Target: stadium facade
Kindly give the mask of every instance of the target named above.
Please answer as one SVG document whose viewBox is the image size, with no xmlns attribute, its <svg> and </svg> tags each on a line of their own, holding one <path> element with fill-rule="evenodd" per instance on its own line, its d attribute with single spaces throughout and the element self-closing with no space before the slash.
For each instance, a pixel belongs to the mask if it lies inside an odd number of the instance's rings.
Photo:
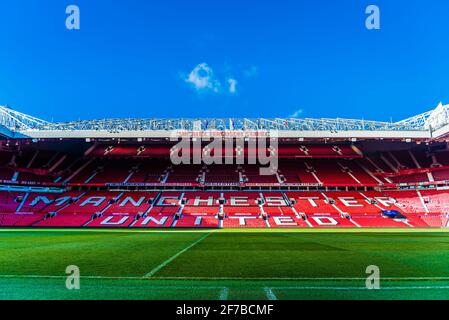
<svg viewBox="0 0 449 320">
<path fill-rule="evenodd" d="M 59 227 L 194 228 L 250 227 L 261 228 L 305 228 L 344 227 L 348 228 L 391 227 L 410 228 L 433 227 L 440 228 L 448 226 L 449 200 L 449 153 L 447 142 L 449 131 L 449 105 L 440 104 L 434 110 L 397 122 L 386 122 L 348 119 L 113 119 L 52 123 L 0 106 L 0 226 Z M 229 140 L 240 139 L 241 145 L 218 157 L 224 161 L 209 163 L 174 164 L 171 157 L 178 153 L 177 142 L 186 138 L 198 142 L 188 152 L 189 158 L 197 154 L 217 158 L 208 141 L 217 138 L 223 139 L 222 146 Z M 259 152 L 277 158 L 277 164 L 271 175 L 260 175 L 260 165 L 254 157 Z M 253 147 L 252 140 L 263 140 L 267 145 Z M 246 158 L 247 162 L 229 161 L 240 157 Z"/>
</svg>

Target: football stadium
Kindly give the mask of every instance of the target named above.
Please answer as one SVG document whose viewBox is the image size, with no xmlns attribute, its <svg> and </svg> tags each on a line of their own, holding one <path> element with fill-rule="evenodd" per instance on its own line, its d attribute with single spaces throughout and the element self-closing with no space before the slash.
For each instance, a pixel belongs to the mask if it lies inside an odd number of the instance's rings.
<svg viewBox="0 0 449 320">
<path fill-rule="evenodd" d="M 264 119 L 118 119 L 86 120 L 58 123 L 48 122 L 6 107 L 0 107 L 0 200 L 1 251 L 0 298 L 5 299 L 298 299 L 440 299 L 449 297 L 449 273 L 447 265 L 449 214 L 449 105 L 441 104 L 428 112 L 397 122 L 385 122 L 349 119 Z M 64 286 L 70 266 L 78 268 L 82 290 L 69 290 Z M 366 282 L 374 267 L 380 270 L 380 288 L 371 291 Z M 268 168 L 266 158 L 277 163 Z"/>
<path fill-rule="evenodd" d="M 106 313 L 125 319 L 140 311 L 144 317 L 170 316 L 207 318 L 250 317 L 318 316 L 327 311 L 331 318 L 341 309 L 343 317 L 390 316 L 384 305 L 393 305 L 401 317 L 415 308 L 428 313 L 438 308 L 414 301 L 449 300 L 449 33 L 447 0 L 343 1 L 312 0 L 256 1 L 167 0 L 163 1 L 5 0 L 0 1 L 0 165 L 0 309 L 4 315 L 8 305 L 15 317 L 27 310 L 35 318 L 40 307 L 43 315 L 92 317 L 92 310 L 109 319 Z M 352 307 L 367 304 L 361 313 Z M 63 313 L 55 311 L 55 305 L 64 306 Z"/>
</svg>

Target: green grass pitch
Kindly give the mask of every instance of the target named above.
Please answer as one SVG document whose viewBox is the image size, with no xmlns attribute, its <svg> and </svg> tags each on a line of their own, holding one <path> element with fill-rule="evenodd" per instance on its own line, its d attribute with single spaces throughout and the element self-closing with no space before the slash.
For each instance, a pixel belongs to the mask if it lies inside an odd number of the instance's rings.
<svg viewBox="0 0 449 320">
<path fill-rule="evenodd" d="M 381 230 L 361 229 L 291 230 L 131 230 L 0 229 L 0 299 L 239 299 L 449 299 L 449 233 L 444 230 Z M 65 270 L 68 265 L 78 265 L 81 276 L 81 290 L 68 290 L 65 286 L 66 277 Z M 368 290 L 365 286 L 367 265 L 377 265 L 380 269 L 380 290 Z"/>
</svg>

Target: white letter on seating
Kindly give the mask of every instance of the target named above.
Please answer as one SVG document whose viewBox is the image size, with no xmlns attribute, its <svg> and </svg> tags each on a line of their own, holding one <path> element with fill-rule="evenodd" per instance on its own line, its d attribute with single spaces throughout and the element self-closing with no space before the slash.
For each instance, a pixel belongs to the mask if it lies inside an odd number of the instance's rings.
<svg viewBox="0 0 449 320">
<path fill-rule="evenodd" d="M 266 202 L 268 206 L 287 206 L 285 199 L 282 197 L 265 197 Z"/>
<path fill-rule="evenodd" d="M 194 224 L 196 226 L 200 226 L 202 223 L 202 218 L 203 217 L 200 216 L 196 217 Z"/>
<path fill-rule="evenodd" d="M 230 201 L 231 206 L 249 206 L 248 201 L 248 197 L 232 197 L 231 196 Z"/>
<path fill-rule="evenodd" d="M 129 217 L 130 216 L 123 216 L 119 221 L 115 222 L 111 222 L 111 220 L 116 216 L 107 216 L 101 223 L 101 225 L 121 225 L 127 221 Z"/>
<path fill-rule="evenodd" d="M 350 207 L 363 207 L 363 204 L 358 203 L 358 201 L 353 197 L 340 197 L 338 198 L 345 206 Z"/>
<path fill-rule="evenodd" d="M 338 225 L 338 223 L 334 218 L 330 217 L 312 217 L 318 225 L 327 226 L 333 226 Z"/>
<path fill-rule="evenodd" d="M 38 196 L 30 203 L 30 207 L 34 207 L 35 206 L 41 201 L 45 204 L 49 204 L 52 202 L 45 196 Z"/>
<path fill-rule="evenodd" d="M 239 219 L 239 225 L 244 226 L 246 225 L 246 220 L 249 219 L 256 219 L 256 217 L 229 217 L 229 219 Z"/>
<path fill-rule="evenodd" d="M 196 197 L 194 201 L 194 206 L 201 206 L 201 203 L 206 203 L 207 206 L 212 206 L 213 204 L 213 199 L 214 201 L 213 197 L 208 197 L 207 201 L 206 199 L 201 199 L 200 197 Z"/>
<path fill-rule="evenodd" d="M 295 222 L 293 218 L 288 216 L 283 216 L 285 217 L 273 217 L 274 222 L 279 226 L 296 226 L 299 225 Z"/>
<path fill-rule="evenodd" d="M 147 216 L 141 223 L 141 225 L 146 225 L 151 221 L 158 225 L 164 225 L 168 218 L 167 216 L 163 216 L 160 220 L 157 220 L 156 218 L 149 216 Z"/>
<path fill-rule="evenodd" d="M 138 201 L 136 201 L 131 197 L 127 197 L 121 202 L 120 207 L 126 206 L 125 205 L 129 202 L 131 202 L 132 205 L 136 207 L 142 206 L 141 205 L 143 201 L 144 201 L 145 197 L 141 197 Z"/>
<path fill-rule="evenodd" d="M 102 204 L 103 201 L 105 201 L 106 197 L 102 197 L 96 196 L 97 197 L 93 196 L 95 197 L 90 197 L 86 200 L 80 205 L 82 207 L 87 205 L 90 204 L 96 207 Z"/>
<path fill-rule="evenodd" d="M 171 196 L 167 196 L 165 197 L 161 197 L 158 202 L 157 206 L 176 206 L 179 204 L 177 203 L 166 203 L 165 200 L 167 199 L 178 200 L 179 202 L 179 198 L 177 197 Z"/>
<path fill-rule="evenodd" d="M 375 197 L 376 201 L 380 203 L 381 205 L 385 207 L 389 207 L 393 204 L 395 204 L 389 199 L 391 198 L 385 197 Z"/>
</svg>

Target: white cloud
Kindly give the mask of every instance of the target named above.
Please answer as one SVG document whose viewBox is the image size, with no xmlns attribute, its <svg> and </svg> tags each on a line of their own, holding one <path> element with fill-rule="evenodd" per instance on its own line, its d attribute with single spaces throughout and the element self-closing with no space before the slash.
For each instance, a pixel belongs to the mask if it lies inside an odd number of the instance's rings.
<svg viewBox="0 0 449 320">
<path fill-rule="evenodd" d="M 236 87 L 238 83 L 236 79 L 231 78 L 229 79 L 228 80 L 229 87 L 229 91 L 231 94 L 235 94 L 236 92 Z"/>
<path fill-rule="evenodd" d="M 297 110 L 290 115 L 289 114 L 289 118 L 296 118 L 303 114 L 303 109 L 299 109 Z"/>
<path fill-rule="evenodd" d="M 199 64 L 193 69 L 185 80 L 186 82 L 191 84 L 197 91 L 211 91 L 217 93 L 220 89 L 221 85 L 219 81 L 215 79 L 213 71 L 206 62 Z"/>
<path fill-rule="evenodd" d="M 225 77 L 219 74 L 216 76 L 213 70 L 207 63 L 203 62 L 195 66 L 194 68 L 187 76 L 184 74 L 180 77 L 187 83 L 199 93 L 206 93 L 206 92 L 218 94 L 228 94 L 233 95 L 237 93 L 238 80 L 233 77 Z"/>
</svg>

